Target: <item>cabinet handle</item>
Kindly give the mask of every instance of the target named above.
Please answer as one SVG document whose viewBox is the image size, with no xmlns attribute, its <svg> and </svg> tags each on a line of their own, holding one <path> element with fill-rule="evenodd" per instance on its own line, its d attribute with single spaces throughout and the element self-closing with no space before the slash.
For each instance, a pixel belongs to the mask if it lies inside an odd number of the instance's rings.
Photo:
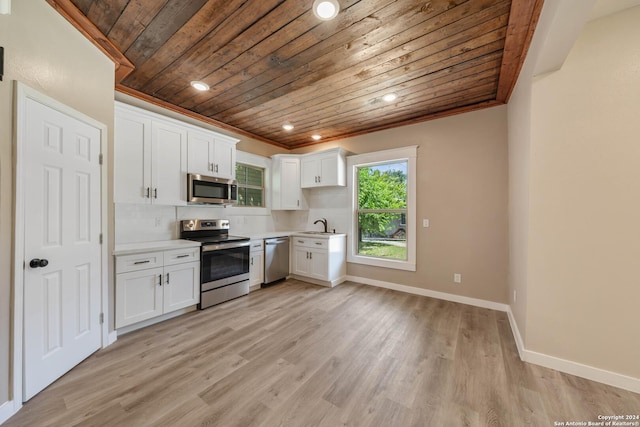
<svg viewBox="0 0 640 427">
<path fill-rule="evenodd" d="M 191 256 L 188 254 L 183 254 L 185 255 L 179 255 L 175 257 L 177 258 L 185 258 Z"/>
<path fill-rule="evenodd" d="M 317 242 L 314 244 L 318 245 L 322 245 L 322 243 L 321 242 Z"/>
<path fill-rule="evenodd" d="M 157 199 L 158 197 L 158 192 L 156 187 L 154 190 L 154 198 Z"/>
<path fill-rule="evenodd" d="M 146 190 L 146 198 L 150 198 L 150 187 L 147 187 Z"/>
<path fill-rule="evenodd" d="M 312 259 L 312 254 L 310 251 L 309 255 L 309 259 Z"/>
<path fill-rule="evenodd" d="M 166 284 L 169 284 L 170 280 L 170 273 L 166 273 Z"/>
<path fill-rule="evenodd" d="M 159 277 L 159 286 L 162 286 L 162 274 L 160 274 Z"/>
<path fill-rule="evenodd" d="M 318 183 L 321 183 L 321 176 L 318 176 Z"/>
<path fill-rule="evenodd" d="M 299 208 L 300 204 L 300 200 L 297 200 L 297 205 Z"/>
<path fill-rule="evenodd" d="M 218 166 L 220 165 L 216 164 L 215 167 L 215 172 L 218 173 Z"/>
<path fill-rule="evenodd" d="M 306 259 L 309 259 L 309 252 L 306 252 Z"/>
<path fill-rule="evenodd" d="M 302 243 L 303 245 L 304 241 L 300 240 L 298 240 L 298 243 Z"/>
<path fill-rule="evenodd" d="M 252 262 L 250 263 L 253 267 L 254 261 L 253 263 L 254 259 L 252 257 L 250 261 Z"/>
<path fill-rule="evenodd" d="M 209 171 L 213 171 L 214 168 L 213 163 L 209 163 L 208 165 L 208 169 Z"/>
<path fill-rule="evenodd" d="M 134 266 L 135 265 L 145 264 L 150 262 L 150 260 L 146 260 L 144 261 L 140 261 L 134 262 Z"/>
</svg>

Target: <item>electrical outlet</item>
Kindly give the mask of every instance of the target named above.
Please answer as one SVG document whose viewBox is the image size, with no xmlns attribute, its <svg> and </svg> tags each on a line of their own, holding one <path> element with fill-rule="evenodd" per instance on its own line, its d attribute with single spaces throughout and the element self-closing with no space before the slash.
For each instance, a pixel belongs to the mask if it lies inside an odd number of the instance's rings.
<svg viewBox="0 0 640 427">
<path fill-rule="evenodd" d="M 461 283 L 461 274 L 457 273 L 455 273 L 454 276 L 454 283 Z"/>
<path fill-rule="evenodd" d="M 424 228 L 428 228 L 429 226 L 429 219 L 423 219 L 423 226 Z"/>
</svg>

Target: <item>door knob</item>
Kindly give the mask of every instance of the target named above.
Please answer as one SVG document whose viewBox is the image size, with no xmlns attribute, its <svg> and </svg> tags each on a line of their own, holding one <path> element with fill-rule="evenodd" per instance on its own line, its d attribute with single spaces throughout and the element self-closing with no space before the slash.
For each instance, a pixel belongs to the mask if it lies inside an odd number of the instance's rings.
<svg viewBox="0 0 640 427">
<path fill-rule="evenodd" d="M 48 264 L 48 260 L 46 259 L 32 259 L 29 264 L 31 268 L 46 267 Z"/>
</svg>

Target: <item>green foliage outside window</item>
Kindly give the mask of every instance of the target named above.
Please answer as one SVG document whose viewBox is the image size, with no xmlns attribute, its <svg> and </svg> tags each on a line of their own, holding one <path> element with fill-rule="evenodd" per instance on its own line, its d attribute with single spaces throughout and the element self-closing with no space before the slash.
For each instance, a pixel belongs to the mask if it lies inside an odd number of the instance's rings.
<svg viewBox="0 0 640 427">
<path fill-rule="evenodd" d="M 407 173 L 407 161 L 402 161 L 357 168 L 358 190 L 358 254 L 373 257 L 397 259 L 406 259 Z"/>
</svg>

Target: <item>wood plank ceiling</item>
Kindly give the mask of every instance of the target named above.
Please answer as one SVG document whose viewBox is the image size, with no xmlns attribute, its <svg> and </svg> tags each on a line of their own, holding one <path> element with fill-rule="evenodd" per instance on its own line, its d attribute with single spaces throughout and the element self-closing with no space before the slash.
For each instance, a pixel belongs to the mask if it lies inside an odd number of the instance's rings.
<svg viewBox="0 0 640 427">
<path fill-rule="evenodd" d="M 513 88 L 542 6 L 542 0 L 339 0 L 341 11 L 333 21 L 320 21 L 312 12 L 312 0 L 47 0 L 116 62 L 117 90 L 260 140 L 288 148 L 313 144 L 312 134 L 322 135 L 321 142 L 506 103 Z M 206 82 L 211 89 L 200 93 L 189 85 L 194 79 Z M 381 100 L 386 93 L 395 93 L 397 97 L 392 103 Z M 291 132 L 281 128 L 284 123 L 295 125 Z"/>
</svg>

